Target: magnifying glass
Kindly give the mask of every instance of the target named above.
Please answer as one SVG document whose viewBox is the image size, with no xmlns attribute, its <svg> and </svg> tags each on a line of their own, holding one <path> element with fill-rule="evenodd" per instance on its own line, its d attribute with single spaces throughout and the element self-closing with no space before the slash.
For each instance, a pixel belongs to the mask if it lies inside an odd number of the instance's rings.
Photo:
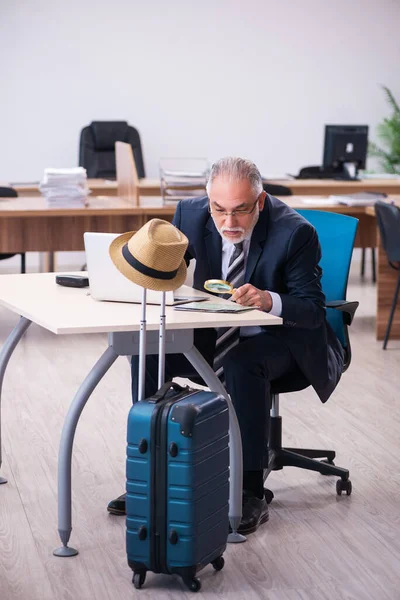
<svg viewBox="0 0 400 600">
<path fill-rule="evenodd" d="M 204 282 L 204 287 L 207 291 L 218 294 L 233 294 L 234 288 L 230 283 L 224 280 L 218 279 L 210 279 Z"/>
</svg>

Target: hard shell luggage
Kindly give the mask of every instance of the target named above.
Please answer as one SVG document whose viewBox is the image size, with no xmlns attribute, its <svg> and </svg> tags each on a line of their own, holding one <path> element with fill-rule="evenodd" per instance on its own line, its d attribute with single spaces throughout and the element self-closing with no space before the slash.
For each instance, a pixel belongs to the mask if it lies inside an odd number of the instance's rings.
<svg viewBox="0 0 400 600">
<path fill-rule="evenodd" d="M 128 564 L 134 572 L 133 581 L 136 588 L 141 588 L 145 580 L 147 571 L 180 575 L 191 591 L 198 591 L 202 585 L 195 574 L 210 562 L 217 571 L 224 567 L 223 555 L 228 537 L 229 477 L 229 413 L 227 401 L 223 395 L 213 392 L 196 390 L 169 382 L 164 384 L 165 334 L 165 300 L 161 304 L 159 359 L 159 390 L 154 396 L 143 400 L 146 338 L 145 313 L 145 291 L 142 311 L 139 368 L 139 402 L 133 405 L 129 413 L 127 432 L 126 540 Z"/>
</svg>

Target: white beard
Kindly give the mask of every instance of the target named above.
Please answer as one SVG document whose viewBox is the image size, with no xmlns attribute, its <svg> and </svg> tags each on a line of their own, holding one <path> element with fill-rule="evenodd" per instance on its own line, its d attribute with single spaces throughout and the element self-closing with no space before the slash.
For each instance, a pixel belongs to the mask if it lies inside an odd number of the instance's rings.
<svg viewBox="0 0 400 600">
<path fill-rule="evenodd" d="M 218 227 L 214 219 L 214 223 L 216 228 L 223 239 L 231 243 L 237 244 L 242 242 L 247 239 L 250 239 L 253 232 L 255 226 L 259 218 L 259 208 L 258 203 L 255 209 L 252 221 L 250 225 L 247 230 L 241 227 L 232 228 Z M 227 236 L 223 234 L 225 230 L 232 231 L 238 231 L 238 237 Z"/>
</svg>

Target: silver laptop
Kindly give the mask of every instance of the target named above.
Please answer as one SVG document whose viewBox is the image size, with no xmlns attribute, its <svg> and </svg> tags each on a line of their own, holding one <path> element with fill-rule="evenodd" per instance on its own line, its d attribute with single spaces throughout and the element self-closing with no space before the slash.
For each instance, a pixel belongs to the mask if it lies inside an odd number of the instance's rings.
<svg viewBox="0 0 400 600">
<path fill-rule="evenodd" d="M 108 233 L 84 232 L 84 241 L 90 292 L 91 297 L 95 300 L 138 303 L 142 302 L 142 287 L 130 281 L 120 273 L 113 263 L 109 254 L 109 247 L 112 241 L 121 234 Z M 183 286 L 174 292 L 166 292 L 166 304 L 170 306 L 192 301 L 208 300 L 207 296 Z M 160 304 L 161 293 L 157 291 L 147 290 L 147 304 Z"/>
</svg>

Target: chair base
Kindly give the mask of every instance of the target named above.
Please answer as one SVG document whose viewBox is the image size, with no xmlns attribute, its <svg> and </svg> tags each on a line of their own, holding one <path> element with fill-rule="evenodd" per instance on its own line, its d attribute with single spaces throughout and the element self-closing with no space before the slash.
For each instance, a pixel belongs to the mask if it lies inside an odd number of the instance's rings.
<svg viewBox="0 0 400 600">
<path fill-rule="evenodd" d="M 330 450 L 282 448 L 282 417 L 279 416 L 270 418 L 269 464 L 268 468 L 264 470 L 264 482 L 271 472 L 280 470 L 287 466 L 292 466 L 318 472 L 323 475 L 331 475 L 340 477 L 337 483 L 336 489 L 339 496 L 343 490 L 350 496 L 352 487 L 349 477 L 349 470 L 338 467 L 334 464 L 335 452 Z"/>
</svg>

